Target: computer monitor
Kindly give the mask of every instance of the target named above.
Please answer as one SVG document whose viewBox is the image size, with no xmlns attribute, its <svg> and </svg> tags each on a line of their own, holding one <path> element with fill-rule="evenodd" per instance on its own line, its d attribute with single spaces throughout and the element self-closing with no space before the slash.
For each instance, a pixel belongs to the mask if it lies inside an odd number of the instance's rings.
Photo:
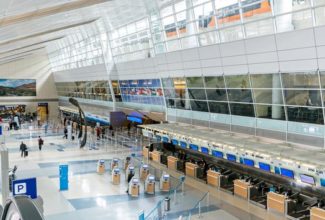
<svg viewBox="0 0 325 220">
<path fill-rule="evenodd" d="M 163 175 L 163 179 L 164 181 L 168 181 L 170 176 L 168 174 L 164 174 L 166 175 Z"/>
<path fill-rule="evenodd" d="M 294 179 L 294 172 L 291 170 L 283 168 L 280 168 L 281 172 L 281 175 L 289 178 Z"/>
<path fill-rule="evenodd" d="M 155 177 L 154 176 L 150 176 L 149 175 L 148 180 L 153 181 L 155 180 Z"/>
<path fill-rule="evenodd" d="M 224 155 L 223 152 L 214 150 L 212 151 L 212 155 L 219 158 L 223 158 Z"/>
<path fill-rule="evenodd" d="M 300 174 L 300 176 L 301 182 L 313 185 L 315 185 L 315 181 L 314 177 L 307 175 L 303 174 Z"/>
<path fill-rule="evenodd" d="M 134 184 L 138 184 L 139 182 L 139 180 L 135 178 L 133 179 L 132 180 L 133 185 Z"/>
<path fill-rule="evenodd" d="M 227 154 L 227 160 L 231 161 L 236 162 L 236 156 L 232 154 Z"/>
<path fill-rule="evenodd" d="M 205 154 L 209 154 L 209 149 L 205 147 L 201 147 L 201 152 Z"/>
<path fill-rule="evenodd" d="M 149 168 L 148 167 L 148 165 L 147 164 L 143 164 L 142 168 L 143 167 L 145 169 Z"/>
<path fill-rule="evenodd" d="M 250 166 L 254 166 L 254 161 L 250 159 L 244 158 L 243 161 L 245 165 Z"/>
<path fill-rule="evenodd" d="M 259 168 L 265 171 L 266 171 L 270 172 L 271 170 L 271 169 L 270 165 L 265 163 L 259 162 Z"/>
</svg>

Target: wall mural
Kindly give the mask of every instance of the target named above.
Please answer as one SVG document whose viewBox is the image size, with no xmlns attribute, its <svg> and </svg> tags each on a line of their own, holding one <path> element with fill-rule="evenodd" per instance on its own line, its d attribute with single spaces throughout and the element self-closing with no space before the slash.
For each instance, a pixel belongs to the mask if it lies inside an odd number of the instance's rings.
<svg viewBox="0 0 325 220">
<path fill-rule="evenodd" d="M 0 79 L 0 96 L 36 96 L 36 80 L 34 79 Z"/>
</svg>

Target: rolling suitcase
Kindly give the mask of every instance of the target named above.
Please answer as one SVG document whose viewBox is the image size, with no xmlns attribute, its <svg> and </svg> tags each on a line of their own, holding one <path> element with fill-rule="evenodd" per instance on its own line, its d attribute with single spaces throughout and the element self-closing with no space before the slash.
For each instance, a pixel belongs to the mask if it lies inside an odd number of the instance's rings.
<svg viewBox="0 0 325 220">
<path fill-rule="evenodd" d="M 28 151 L 24 151 L 24 156 L 27 157 L 28 155 Z"/>
</svg>

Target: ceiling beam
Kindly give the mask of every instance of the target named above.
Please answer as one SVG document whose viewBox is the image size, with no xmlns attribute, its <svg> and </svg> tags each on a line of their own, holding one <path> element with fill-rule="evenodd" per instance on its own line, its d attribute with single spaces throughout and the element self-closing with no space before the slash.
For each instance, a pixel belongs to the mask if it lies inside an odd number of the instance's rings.
<svg viewBox="0 0 325 220">
<path fill-rule="evenodd" d="M 32 52 L 44 49 L 47 47 L 43 46 L 41 47 L 35 48 L 30 50 L 14 54 L 3 57 L 0 57 L 0 61 L 5 60 L 9 58 L 11 59 L 16 58 L 18 57 L 16 56 L 21 57 L 23 55 L 24 57 L 28 55 L 32 55 L 34 53 L 30 53 Z"/>
<path fill-rule="evenodd" d="M 62 36 L 58 37 L 42 41 L 27 45 L 17 48 L 5 51 L 0 51 L 0 56 L 6 54 L 13 52 L 18 51 L 29 48 L 35 46 L 42 44 L 44 44 L 58 40 L 62 39 L 66 36 Z"/>
<path fill-rule="evenodd" d="M 70 11 L 87 7 L 110 1 L 111 0 L 78 0 L 66 3 L 37 10 L 16 15 L 5 17 L 1 19 L 0 20 L 0 27 L 2 27 L 10 25 L 17 23 L 31 20 L 49 16 L 56 14 Z"/>
<path fill-rule="evenodd" d="M 7 41 L 0 42 L 0 46 L 9 44 L 14 43 L 18 41 L 27 40 L 33 38 L 38 37 L 49 34 L 60 31 L 76 27 L 83 25 L 86 25 L 94 22 L 99 19 L 98 18 L 94 18 L 96 19 L 89 20 L 82 22 L 77 23 L 68 25 L 53 29 L 48 30 L 41 32 L 36 33 L 31 35 L 24 36 L 12 39 L 11 39 Z"/>
</svg>

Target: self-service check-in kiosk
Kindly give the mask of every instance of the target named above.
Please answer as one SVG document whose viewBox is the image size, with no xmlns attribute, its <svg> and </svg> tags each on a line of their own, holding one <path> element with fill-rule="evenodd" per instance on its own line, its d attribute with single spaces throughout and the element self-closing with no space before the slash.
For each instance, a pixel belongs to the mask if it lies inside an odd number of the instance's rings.
<svg viewBox="0 0 325 220">
<path fill-rule="evenodd" d="M 130 164 L 127 169 L 126 172 L 125 177 L 126 181 L 130 173 L 135 174 L 135 167 L 131 164 Z"/>
<path fill-rule="evenodd" d="M 105 172 L 105 160 L 99 160 L 97 164 L 97 173 L 100 174 L 104 174 Z"/>
<path fill-rule="evenodd" d="M 140 179 L 143 181 L 145 181 L 149 173 L 149 166 L 147 164 L 143 164 L 140 169 Z"/>
<path fill-rule="evenodd" d="M 164 172 L 161 177 L 160 180 L 160 190 L 164 192 L 169 192 L 170 190 L 171 184 L 170 179 L 170 175 L 165 173 L 166 172 Z"/>
<path fill-rule="evenodd" d="M 120 184 L 120 169 L 118 168 L 114 168 L 112 172 L 112 181 L 114 185 L 116 185 Z"/>
<path fill-rule="evenodd" d="M 148 176 L 147 174 L 147 177 L 145 181 L 145 192 L 148 194 L 155 194 L 155 176 L 149 174 Z"/>
<path fill-rule="evenodd" d="M 114 158 L 111 163 L 111 169 L 112 171 L 115 167 L 119 167 L 118 166 L 119 159 L 115 158 Z"/>
<path fill-rule="evenodd" d="M 138 197 L 139 195 L 140 188 L 139 183 L 139 179 L 133 177 L 130 182 L 129 185 L 129 191 L 131 196 L 134 197 Z"/>
</svg>

